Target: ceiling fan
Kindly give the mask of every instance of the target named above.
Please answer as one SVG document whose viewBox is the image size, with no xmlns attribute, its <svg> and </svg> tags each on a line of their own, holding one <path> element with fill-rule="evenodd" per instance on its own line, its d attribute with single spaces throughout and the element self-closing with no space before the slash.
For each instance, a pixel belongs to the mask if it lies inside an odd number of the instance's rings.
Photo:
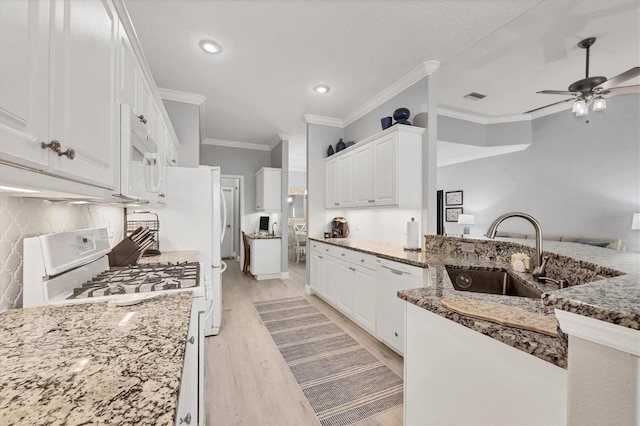
<svg viewBox="0 0 640 426">
<path fill-rule="evenodd" d="M 583 40 L 578 43 L 579 48 L 586 49 L 586 77 L 573 83 L 569 86 L 567 91 L 549 90 L 545 90 L 537 92 L 543 94 L 566 95 L 573 97 L 525 112 L 525 114 L 529 113 L 570 101 L 574 101 L 572 112 L 579 117 L 587 115 L 589 105 L 593 104 L 592 111 L 601 111 L 606 109 L 605 95 L 615 95 L 640 92 L 640 85 L 622 86 L 616 86 L 640 75 L 640 67 L 634 67 L 610 79 L 603 76 L 597 76 L 589 77 L 589 52 L 590 48 L 596 41 L 596 37 L 591 37 Z"/>
</svg>

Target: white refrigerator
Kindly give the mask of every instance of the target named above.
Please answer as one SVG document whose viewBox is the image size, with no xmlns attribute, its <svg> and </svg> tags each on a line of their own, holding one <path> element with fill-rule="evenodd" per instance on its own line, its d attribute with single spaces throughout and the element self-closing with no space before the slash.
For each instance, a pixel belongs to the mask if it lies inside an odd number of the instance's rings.
<svg viewBox="0 0 640 426">
<path fill-rule="evenodd" d="M 165 207 L 154 211 L 159 216 L 159 248 L 161 252 L 198 250 L 201 270 L 200 276 L 205 288 L 205 298 L 207 306 L 204 327 L 206 336 L 217 335 L 220 329 L 222 317 L 222 282 L 221 275 L 226 265 L 221 260 L 221 243 L 224 236 L 226 214 L 220 181 L 220 167 L 200 167 L 195 168 L 167 167 L 167 190 Z"/>
</svg>

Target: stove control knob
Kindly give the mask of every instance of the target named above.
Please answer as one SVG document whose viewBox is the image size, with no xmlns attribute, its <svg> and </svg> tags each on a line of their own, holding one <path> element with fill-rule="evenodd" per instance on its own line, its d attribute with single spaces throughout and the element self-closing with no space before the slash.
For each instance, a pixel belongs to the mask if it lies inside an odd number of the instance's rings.
<svg viewBox="0 0 640 426">
<path fill-rule="evenodd" d="M 189 412 L 184 418 L 180 418 L 180 423 L 178 424 L 182 424 L 184 423 L 188 425 L 190 425 L 191 421 L 191 415 Z"/>
<path fill-rule="evenodd" d="M 189 338 L 188 341 L 191 345 L 192 344 L 196 341 L 195 340 L 194 336 L 193 336 Z"/>
</svg>

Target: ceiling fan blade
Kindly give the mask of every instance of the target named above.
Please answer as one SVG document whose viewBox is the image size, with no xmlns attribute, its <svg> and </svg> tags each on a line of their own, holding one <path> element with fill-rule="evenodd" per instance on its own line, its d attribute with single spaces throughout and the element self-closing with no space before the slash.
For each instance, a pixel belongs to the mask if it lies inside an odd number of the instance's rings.
<svg viewBox="0 0 640 426">
<path fill-rule="evenodd" d="M 608 80 L 600 85 L 595 89 L 600 89 L 607 90 L 630 79 L 640 76 L 640 67 L 634 67 Z"/>
<path fill-rule="evenodd" d="M 540 110 L 546 108 L 556 105 L 571 101 L 575 100 L 572 98 L 569 99 L 566 99 L 561 101 L 546 105 L 532 110 L 524 112 L 524 114 L 526 114 Z"/>
<path fill-rule="evenodd" d="M 630 86 L 621 86 L 612 88 L 607 90 L 608 93 L 614 95 L 626 94 L 635 93 L 640 93 L 640 85 L 634 85 Z"/>
<path fill-rule="evenodd" d="M 544 91 L 539 91 L 535 93 L 542 94 L 546 94 L 565 95 L 569 95 L 567 96 L 576 95 L 574 94 L 576 93 L 567 91 L 547 90 L 542 90 Z"/>
</svg>

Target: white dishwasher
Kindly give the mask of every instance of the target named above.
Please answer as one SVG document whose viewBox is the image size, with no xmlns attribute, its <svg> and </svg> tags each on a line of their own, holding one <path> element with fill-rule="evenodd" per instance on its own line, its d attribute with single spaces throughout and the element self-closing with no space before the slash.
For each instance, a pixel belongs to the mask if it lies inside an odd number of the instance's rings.
<svg viewBox="0 0 640 426">
<path fill-rule="evenodd" d="M 424 287 L 428 276 L 428 268 L 422 268 L 384 259 L 376 258 L 376 328 L 378 336 L 386 344 L 400 354 L 404 355 L 405 317 L 405 302 L 397 297 L 397 292 L 401 290 Z"/>
</svg>

